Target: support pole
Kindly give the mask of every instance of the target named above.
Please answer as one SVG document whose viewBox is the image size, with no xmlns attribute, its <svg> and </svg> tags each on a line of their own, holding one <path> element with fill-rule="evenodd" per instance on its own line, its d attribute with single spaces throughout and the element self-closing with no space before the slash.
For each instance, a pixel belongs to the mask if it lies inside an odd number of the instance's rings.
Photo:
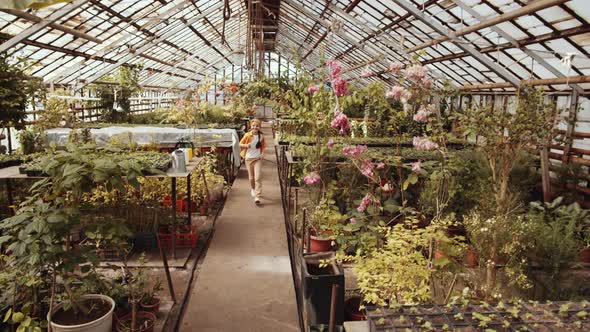
<svg viewBox="0 0 590 332">
<path fill-rule="evenodd" d="M 161 258 L 164 265 L 165 272 L 167 280 L 170 295 L 172 300 L 175 305 L 176 301 L 173 285 L 169 267 L 166 254 L 161 245 L 159 236 L 157 237 L 158 245 L 160 252 Z M 174 235 L 173 238 L 174 240 Z"/>
<path fill-rule="evenodd" d="M 10 127 L 6 127 L 7 131 L 8 149 L 8 153 L 11 154 L 13 150 L 12 147 L 12 143 L 11 132 Z"/>
<path fill-rule="evenodd" d="M 187 205 L 188 218 L 188 222 L 189 226 L 192 225 L 192 207 L 191 188 L 191 174 L 189 173 L 187 177 L 187 201 L 188 207 Z"/>
<path fill-rule="evenodd" d="M 301 240 L 301 253 L 303 256 L 305 245 L 306 238 L 305 235 L 305 231 L 307 227 L 307 223 L 306 216 L 307 208 L 303 208 L 302 213 L 302 221 Z"/>
<path fill-rule="evenodd" d="M 541 166 L 542 185 L 543 193 L 543 197 L 545 202 L 550 202 L 552 197 L 551 193 L 551 189 L 549 168 L 548 147 L 543 147 L 540 152 Z"/>
<path fill-rule="evenodd" d="M 173 258 L 176 259 L 176 231 L 177 233 L 176 226 L 176 206 L 177 202 L 176 183 L 176 178 L 172 176 L 171 180 L 172 212 L 172 244 Z"/>
</svg>

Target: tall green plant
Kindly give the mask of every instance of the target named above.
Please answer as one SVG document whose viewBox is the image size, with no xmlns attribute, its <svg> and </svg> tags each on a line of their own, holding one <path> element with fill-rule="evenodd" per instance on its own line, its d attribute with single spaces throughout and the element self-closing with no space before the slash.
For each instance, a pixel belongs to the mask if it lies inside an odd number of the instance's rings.
<svg viewBox="0 0 590 332">
<path fill-rule="evenodd" d="M 38 79 L 32 77 L 26 72 L 27 62 L 23 59 L 16 59 L 10 58 L 6 55 L 0 55 L 0 127 L 13 127 L 17 129 L 24 129 L 26 122 L 26 108 L 29 103 L 44 95 L 44 89 Z"/>
<path fill-rule="evenodd" d="M 96 224 L 80 218 L 79 208 L 82 196 L 98 186 L 103 186 L 111 190 L 115 189 L 124 192 L 126 183 L 137 187 L 137 177 L 141 175 L 141 170 L 138 164 L 123 158 L 113 158 L 108 150 L 88 145 L 80 147 L 71 145 L 67 150 L 46 157 L 44 171 L 49 176 L 32 185 L 30 198 L 25 202 L 14 217 L 7 218 L 0 223 L 0 229 L 4 235 L 0 238 L 0 246 L 6 244 L 8 250 L 12 253 L 7 263 L 18 269 L 48 273 L 53 276 L 51 303 L 53 305 L 55 285 L 58 275 L 63 283 L 67 293 L 68 302 L 75 309 L 81 309 L 85 314 L 90 310 L 77 300 L 72 284 L 77 279 L 94 271 L 99 261 L 93 248 L 81 248 L 74 250 L 71 239 L 71 231 L 82 227 L 90 238 L 97 238 L 110 243 L 120 248 L 126 243 L 122 236 L 127 233 L 124 225 L 115 221 L 104 221 Z"/>
<path fill-rule="evenodd" d="M 491 253 L 487 268 L 486 281 L 488 290 L 495 288 L 497 272 L 493 262 L 498 262 L 501 248 L 501 234 L 503 227 L 514 214 L 518 204 L 515 193 L 510 187 L 511 174 L 521 156 L 526 148 L 537 148 L 546 144 L 556 123 L 557 111 L 555 107 L 544 102 L 543 91 L 524 86 L 519 92 L 513 110 L 497 107 L 478 107 L 474 105 L 464 113 L 460 114 L 461 124 L 465 130 L 464 134 L 477 138 L 479 143 L 478 147 L 483 153 L 488 163 L 491 174 L 491 184 L 494 201 L 493 211 L 483 211 L 488 214 L 495 214 L 491 219 L 507 219 L 492 226 L 490 231 L 494 234 L 493 238 L 498 240 L 489 243 Z"/>
</svg>

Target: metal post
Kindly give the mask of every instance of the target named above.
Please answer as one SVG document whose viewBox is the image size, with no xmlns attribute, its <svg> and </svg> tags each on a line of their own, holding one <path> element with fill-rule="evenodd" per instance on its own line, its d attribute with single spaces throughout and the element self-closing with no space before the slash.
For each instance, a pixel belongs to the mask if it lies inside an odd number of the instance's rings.
<svg viewBox="0 0 590 332">
<path fill-rule="evenodd" d="M 176 202 L 177 198 L 176 187 L 176 178 L 172 176 L 171 180 L 171 184 L 172 206 L 172 244 L 173 258 L 176 259 L 176 238 L 175 240 L 176 234 Z"/>
<path fill-rule="evenodd" d="M 305 251 L 304 249 L 305 245 L 305 231 L 307 227 L 307 219 L 306 221 L 307 208 L 303 208 L 302 213 L 302 222 L 301 241 L 301 255 L 302 253 L 302 256 Z"/>
<path fill-rule="evenodd" d="M 159 236 L 157 237 L 158 245 L 159 249 L 160 247 L 160 253 L 162 261 L 163 262 L 167 280 L 168 285 L 169 289 L 170 295 L 174 304 L 176 303 L 176 300 L 173 285 L 169 268 L 167 258 L 165 252 L 162 247 Z M 174 240 L 174 235 L 173 237 L 173 242 Z"/>
<path fill-rule="evenodd" d="M 188 222 L 189 226 L 192 225 L 192 208 L 191 189 L 191 174 L 189 173 L 187 177 L 187 195 L 188 211 L 187 209 L 188 215 Z"/>
<path fill-rule="evenodd" d="M 8 148 L 8 153 L 11 154 L 12 152 L 12 145 L 11 132 L 10 127 L 5 128 L 7 129 Z"/>
</svg>

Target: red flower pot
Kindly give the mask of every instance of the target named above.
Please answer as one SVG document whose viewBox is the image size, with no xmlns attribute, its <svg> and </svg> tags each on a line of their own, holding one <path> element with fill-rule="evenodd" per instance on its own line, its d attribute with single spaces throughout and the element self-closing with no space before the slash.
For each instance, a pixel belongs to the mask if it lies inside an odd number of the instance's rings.
<svg viewBox="0 0 590 332">
<path fill-rule="evenodd" d="M 321 252 L 331 251 L 332 250 L 332 246 L 331 244 L 333 240 L 330 238 L 322 238 L 311 235 L 310 238 L 310 246 L 309 251 L 310 253 Z"/>
<path fill-rule="evenodd" d="M 477 252 L 474 251 L 471 247 L 467 247 L 464 258 L 463 263 L 464 261 L 464 266 L 472 268 L 478 266 L 479 262 L 478 263 L 479 258 Z"/>
<path fill-rule="evenodd" d="M 585 247 L 579 251 L 580 262 L 586 263 L 590 263 L 590 247 Z"/>
</svg>

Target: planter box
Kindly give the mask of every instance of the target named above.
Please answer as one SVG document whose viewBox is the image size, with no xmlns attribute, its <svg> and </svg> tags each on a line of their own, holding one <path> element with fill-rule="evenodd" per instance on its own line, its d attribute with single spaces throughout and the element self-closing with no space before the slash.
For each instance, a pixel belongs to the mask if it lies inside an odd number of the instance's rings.
<svg viewBox="0 0 590 332">
<path fill-rule="evenodd" d="M 303 296 L 304 305 L 308 307 L 308 321 L 309 325 L 329 324 L 332 285 L 339 285 L 336 298 L 335 313 L 335 325 L 342 325 L 344 318 L 344 304 L 345 282 L 343 270 L 341 266 L 331 262 L 327 267 L 319 268 L 319 260 L 330 259 L 333 257 L 333 252 L 328 253 L 308 254 L 303 254 L 301 267 Z"/>
<path fill-rule="evenodd" d="M 172 237 L 175 236 L 175 248 L 195 248 L 197 241 L 197 234 L 196 227 L 191 225 L 192 226 L 185 226 L 181 228 L 177 228 L 177 231 L 174 233 L 158 233 L 157 235 L 161 247 L 167 249 L 172 248 Z"/>
</svg>

